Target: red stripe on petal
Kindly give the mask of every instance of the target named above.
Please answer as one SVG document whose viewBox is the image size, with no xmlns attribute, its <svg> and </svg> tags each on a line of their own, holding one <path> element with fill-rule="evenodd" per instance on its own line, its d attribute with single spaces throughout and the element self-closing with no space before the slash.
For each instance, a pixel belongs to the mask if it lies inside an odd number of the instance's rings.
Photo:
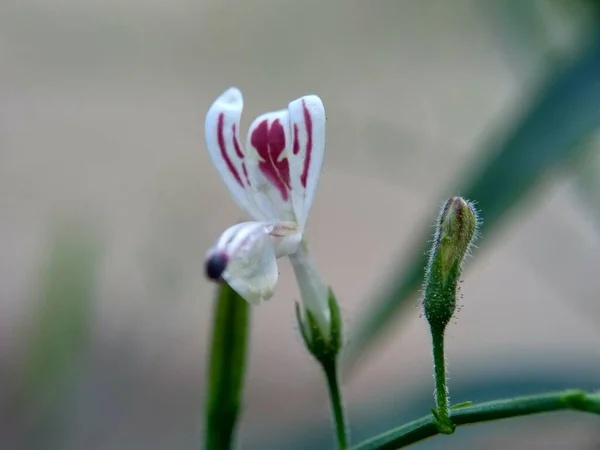
<svg viewBox="0 0 600 450">
<path fill-rule="evenodd" d="M 299 149 L 298 130 L 298 126 L 295 122 L 294 125 L 294 133 L 293 150 L 293 154 L 296 155 L 299 153 L 300 147 Z"/>
<path fill-rule="evenodd" d="M 235 179 L 240 185 L 244 189 L 244 185 L 239 175 L 239 174 L 228 155 L 225 143 L 224 132 L 224 114 L 220 112 L 218 120 L 218 127 L 217 131 L 218 139 L 218 144 L 223 158 L 226 164 L 228 169 Z"/>
<path fill-rule="evenodd" d="M 239 158 L 242 159 L 244 158 L 244 154 L 242 152 L 237 139 L 236 130 L 236 126 L 235 122 L 232 126 L 233 142 L 236 153 Z"/>
<path fill-rule="evenodd" d="M 275 120 L 269 128 L 268 120 L 264 120 L 252 131 L 251 142 L 252 146 L 255 147 L 261 159 L 258 165 L 259 168 L 268 181 L 279 191 L 284 201 L 288 200 L 291 187 L 290 180 L 289 164 L 287 158 L 280 158 L 286 146 L 285 133 L 284 129 L 279 120 Z"/>
<path fill-rule="evenodd" d="M 312 151 L 312 119 L 309 111 L 306 105 L 304 100 L 302 101 L 303 107 L 303 112 L 306 129 L 307 133 L 306 152 L 304 160 L 304 166 L 303 171 L 301 177 L 301 183 L 304 188 L 306 188 L 307 181 Z"/>
<path fill-rule="evenodd" d="M 248 186 L 251 186 L 247 169 L 245 163 L 242 163 L 242 167 L 246 182 Z"/>
<path fill-rule="evenodd" d="M 269 140 L 270 154 L 279 174 L 279 177 L 288 190 L 291 189 L 290 175 L 288 159 L 286 157 L 280 158 L 286 147 L 286 138 L 284 129 L 279 120 L 275 120 L 271 125 L 269 129 Z"/>
</svg>

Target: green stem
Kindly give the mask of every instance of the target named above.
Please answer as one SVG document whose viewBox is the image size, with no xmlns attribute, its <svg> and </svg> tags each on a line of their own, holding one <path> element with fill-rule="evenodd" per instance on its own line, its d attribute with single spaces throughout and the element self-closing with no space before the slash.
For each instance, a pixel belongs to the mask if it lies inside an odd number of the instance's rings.
<svg viewBox="0 0 600 450">
<path fill-rule="evenodd" d="M 450 410 L 450 416 L 455 426 L 463 425 L 562 410 L 572 410 L 596 414 L 600 415 L 600 393 L 589 393 L 577 390 L 568 390 L 557 392 L 498 400 Z M 382 434 L 355 446 L 352 450 L 389 450 L 402 448 L 439 434 L 435 419 L 431 414 L 423 417 Z"/>
<path fill-rule="evenodd" d="M 322 363 L 322 365 L 327 381 L 334 423 L 339 450 L 346 450 L 348 447 L 348 442 L 346 421 L 343 403 L 342 400 L 337 366 L 337 362 L 335 361 L 329 363 Z"/>
<path fill-rule="evenodd" d="M 455 428 L 450 419 L 449 414 L 449 407 L 447 381 L 444 342 L 444 329 L 440 330 L 432 327 L 431 331 L 432 337 L 435 386 L 435 394 L 437 409 L 434 413 L 438 423 L 439 432 L 445 434 L 452 434 Z"/>
<path fill-rule="evenodd" d="M 205 450 L 227 450 L 233 448 L 233 444 L 236 425 L 240 411 L 250 328 L 250 308 L 248 303 L 242 298 L 226 283 L 222 283 L 219 288 L 218 297 L 215 304 L 211 349 L 209 362 L 206 411 Z"/>
</svg>

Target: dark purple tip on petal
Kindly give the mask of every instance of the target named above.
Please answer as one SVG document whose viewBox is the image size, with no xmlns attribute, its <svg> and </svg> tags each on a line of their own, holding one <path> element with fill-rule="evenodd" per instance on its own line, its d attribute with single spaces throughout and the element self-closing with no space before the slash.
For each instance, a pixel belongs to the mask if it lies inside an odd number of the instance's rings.
<svg viewBox="0 0 600 450">
<path fill-rule="evenodd" d="M 226 268 L 228 263 L 228 258 L 226 254 L 222 253 L 215 253 L 214 255 L 210 256 L 206 262 L 205 269 L 207 277 L 213 281 L 217 281 L 221 279 L 222 275 Z"/>
</svg>

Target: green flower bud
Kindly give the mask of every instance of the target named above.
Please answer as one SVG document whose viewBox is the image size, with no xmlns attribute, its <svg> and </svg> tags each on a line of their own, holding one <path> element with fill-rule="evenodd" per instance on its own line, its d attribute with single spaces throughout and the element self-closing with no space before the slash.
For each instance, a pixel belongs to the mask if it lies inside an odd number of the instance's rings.
<svg viewBox="0 0 600 450">
<path fill-rule="evenodd" d="M 446 434 L 453 434 L 455 427 L 450 420 L 449 409 L 449 400 L 447 384 L 447 372 L 444 348 L 444 338 L 445 330 L 456 309 L 456 295 L 458 282 L 462 272 L 463 264 L 477 235 L 479 220 L 475 209 L 472 203 L 460 197 L 452 197 L 444 205 L 438 217 L 433 245 L 429 255 L 425 278 L 423 303 L 425 316 L 430 326 L 433 350 L 436 409 L 431 409 L 439 432 Z"/>
<path fill-rule="evenodd" d="M 444 205 L 438 217 L 434 239 L 434 243 L 430 252 L 428 264 L 426 270 L 424 290 L 424 305 L 425 315 L 430 325 L 443 330 L 451 319 L 455 311 L 456 305 L 456 291 L 458 282 L 462 272 L 463 264 L 477 235 L 477 231 L 479 222 L 477 213 L 472 203 L 460 197 L 452 197 Z"/>
</svg>

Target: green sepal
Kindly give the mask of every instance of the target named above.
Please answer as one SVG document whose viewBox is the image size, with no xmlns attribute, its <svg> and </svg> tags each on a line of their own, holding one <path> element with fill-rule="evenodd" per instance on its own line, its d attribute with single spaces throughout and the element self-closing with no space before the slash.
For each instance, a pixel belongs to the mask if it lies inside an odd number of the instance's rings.
<svg viewBox="0 0 600 450">
<path fill-rule="evenodd" d="M 303 308 L 299 302 L 296 302 L 295 307 L 296 316 L 301 335 L 306 347 L 313 356 L 322 364 L 330 363 L 336 360 L 342 346 L 342 321 L 338 303 L 331 289 L 329 289 L 329 294 L 328 301 L 330 317 L 330 332 L 329 336 L 325 336 L 314 315 L 310 310 Z"/>
</svg>

